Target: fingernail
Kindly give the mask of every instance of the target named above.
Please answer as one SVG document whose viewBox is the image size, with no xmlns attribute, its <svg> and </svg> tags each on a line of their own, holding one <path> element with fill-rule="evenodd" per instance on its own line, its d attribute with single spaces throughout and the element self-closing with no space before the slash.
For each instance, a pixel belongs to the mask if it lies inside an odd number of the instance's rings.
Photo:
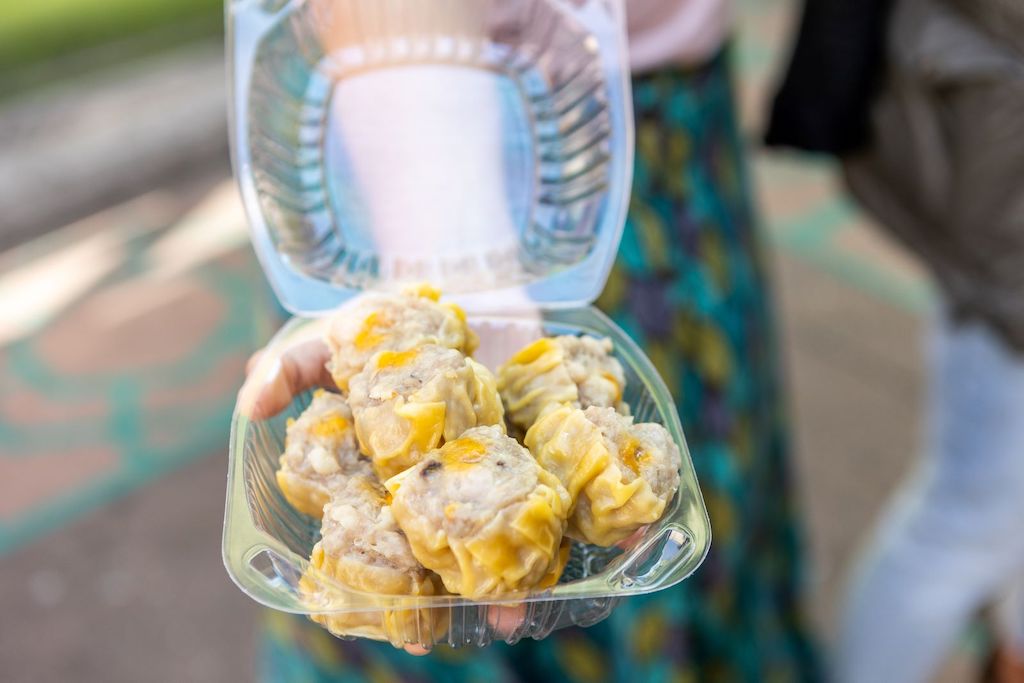
<svg viewBox="0 0 1024 683">
<path fill-rule="evenodd" d="M 274 357 L 268 364 L 263 376 L 263 384 L 268 385 L 276 381 L 282 372 L 283 366 L 282 362 L 280 358 Z"/>
</svg>

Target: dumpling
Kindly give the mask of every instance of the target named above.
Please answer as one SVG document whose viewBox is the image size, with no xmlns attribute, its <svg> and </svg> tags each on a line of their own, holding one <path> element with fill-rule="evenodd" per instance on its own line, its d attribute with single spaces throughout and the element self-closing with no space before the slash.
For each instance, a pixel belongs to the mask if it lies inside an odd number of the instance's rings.
<svg viewBox="0 0 1024 683">
<path fill-rule="evenodd" d="M 421 566 L 412 554 L 406 537 L 398 527 L 388 504 L 391 495 L 370 477 L 357 476 L 349 479 L 325 507 L 322 525 L 322 539 L 313 548 L 309 570 L 300 580 L 300 593 L 304 602 L 312 607 L 343 608 L 346 597 L 321 579 L 328 577 L 352 589 L 383 595 L 408 596 L 429 596 L 445 594 L 439 578 Z M 355 636 L 389 641 L 399 646 L 407 642 L 433 642 L 444 633 L 447 609 L 388 609 L 386 599 L 382 599 L 373 611 L 312 614 L 312 619 L 336 635 Z"/>
<path fill-rule="evenodd" d="M 435 289 L 425 286 L 398 294 L 367 294 L 356 303 L 339 311 L 329 323 L 325 337 L 326 342 L 331 351 L 331 358 L 327 367 L 339 389 L 347 392 L 350 378 L 362 369 L 374 354 L 382 350 L 401 351 L 426 343 L 431 343 L 458 350 L 468 355 L 474 351 L 478 344 L 477 336 L 467 325 L 465 313 L 457 305 L 439 302 L 440 293 Z"/>
<path fill-rule="evenodd" d="M 524 443 L 542 467 L 556 476 L 567 490 L 573 502 L 578 499 L 585 486 L 611 465 L 612 455 L 598 427 L 588 419 L 584 411 L 569 404 L 563 404 L 546 412 L 526 433 Z"/>
<path fill-rule="evenodd" d="M 572 541 L 569 537 L 564 536 L 558 550 L 554 563 L 546 574 L 537 584 L 534 588 L 541 589 L 545 589 L 553 587 L 558 583 L 562 576 L 570 558 Z"/>
<path fill-rule="evenodd" d="M 560 547 L 571 498 L 554 475 L 540 468 L 529 452 L 495 426 L 471 428 L 462 437 L 429 454 L 423 462 L 384 483 L 394 498 L 392 506 L 396 520 L 407 536 L 414 555 L 426 567 L 438 573 L 448 591 L 472 598 L 530 589 L 545 581 L 549 585 L 555 583 L 569 551 Z"/>
<path fill-rule="evenodd" d="M 355 421 L 356 433 L 363 451 L 369 456 L 379 477 L 384 480 L 416 464 L 425 454 L 445 441 L 455 439 L 467 429 L 480 425 L 503 425 L 503 409 L 493 374 L 483 366 L 455 350 L 432 344 L 428 344 L 402 351 L 382 351 L 375 355 L 361 372 L 351 378 L 349 398 Z"/>
<path fill-rule="evenodd" d="M 574 508 L 569 519 L 567 535 L 582 541 L 603 546 L 610 546 L 626 538 L 637 529 L 660 518 L 679 485 L 680 452 L 669 434 L 661 425 L 650 423 L 634 424 L 631 417 L 621 415 L 611 408 L 591 407 L 584 410 L 565 405 L 544 414 L 527 433 L 525 443 L 541 466 L 556 475 L 573 497 Z"/>
<path fill-rule="evenodd" d="M 539 339 L 514 354 L 498 371 L 498 386 L 511 423 L 524 430 L 529 429 L 546 407 L 565 403 L 584 408 L 592 406 L 611 407 L 628 414 L 628 406 L 621 401 L 626 379 L 621 364 L 611 355 L 612 343 L 606 338 L 567 335 Z"/>
<path fill-rule="evenodd" d="M 356 473 L 368 474 L 371 470 L 369 460 L 360 456 L 351 411 L 344 398 L 337 394 L 319 389 L 314 395 L 310 404 L 297 419 L 290 421 L 287 427 L 284 453 L 280 457 L 276 478 L 279 486 L 288 502 L 301 512 L 317 518 L 321 517 L 324 505 L 329 501 L 331 491 L 341 486 L 348 477 Z"/>
</svg>

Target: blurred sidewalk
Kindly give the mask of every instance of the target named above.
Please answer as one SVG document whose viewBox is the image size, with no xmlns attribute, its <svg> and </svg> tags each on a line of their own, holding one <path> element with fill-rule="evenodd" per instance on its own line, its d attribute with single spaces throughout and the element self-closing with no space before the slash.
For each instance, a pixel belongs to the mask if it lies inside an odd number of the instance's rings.
<svg viewBox="0 0 1024 683">
<path fill-rule="evenodd" d="M 64 222 L 158 186 L 194 184 L 227 173 L 225 74 L 222 44 L 200 43 L 49 87 L 21 98 L 0 102 L 0 249 L 7 248 Z"/>
</svg>

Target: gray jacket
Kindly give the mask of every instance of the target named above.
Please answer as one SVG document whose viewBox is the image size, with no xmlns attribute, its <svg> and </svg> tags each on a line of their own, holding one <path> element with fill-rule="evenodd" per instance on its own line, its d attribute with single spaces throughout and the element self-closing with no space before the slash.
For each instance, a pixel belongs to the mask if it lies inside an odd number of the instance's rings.
<svg viewBox="0 0 1024 683">
<path fill-rule="evenodd" d="M 918 253 L 933 272 L 956 317 L 987 321 L 1018 349 L 1024 352 L 1024 0 L 898 0 L 887 32 L 887 76 L 871 115 L 871 147 L 844 159 L 844 169 L 850 189 L 884 226 Z"/>
</svg>

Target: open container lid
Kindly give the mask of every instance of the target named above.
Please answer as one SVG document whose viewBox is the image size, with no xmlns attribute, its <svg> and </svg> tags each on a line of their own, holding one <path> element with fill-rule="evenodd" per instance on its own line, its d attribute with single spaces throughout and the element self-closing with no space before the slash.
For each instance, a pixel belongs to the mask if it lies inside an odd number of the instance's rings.
<svg viewBox="0 0 1024 683">
<path fill-rule="evenodd" d="M 618 248 L 628 203 L 632 168 L 632 122 L 622 0 L 236 0 L 230 4 L 229 54 L 232 58 L 232 155 L 259 260 L 282 304 L 294 314 L 313 315 L 328 311 L 363 289 L 395 289 L 411 282 L 432 282 L 472 311 L 499 310 L 531 305 L 543 308 L 582 307 L 599 296 Z"/>
</svg>

